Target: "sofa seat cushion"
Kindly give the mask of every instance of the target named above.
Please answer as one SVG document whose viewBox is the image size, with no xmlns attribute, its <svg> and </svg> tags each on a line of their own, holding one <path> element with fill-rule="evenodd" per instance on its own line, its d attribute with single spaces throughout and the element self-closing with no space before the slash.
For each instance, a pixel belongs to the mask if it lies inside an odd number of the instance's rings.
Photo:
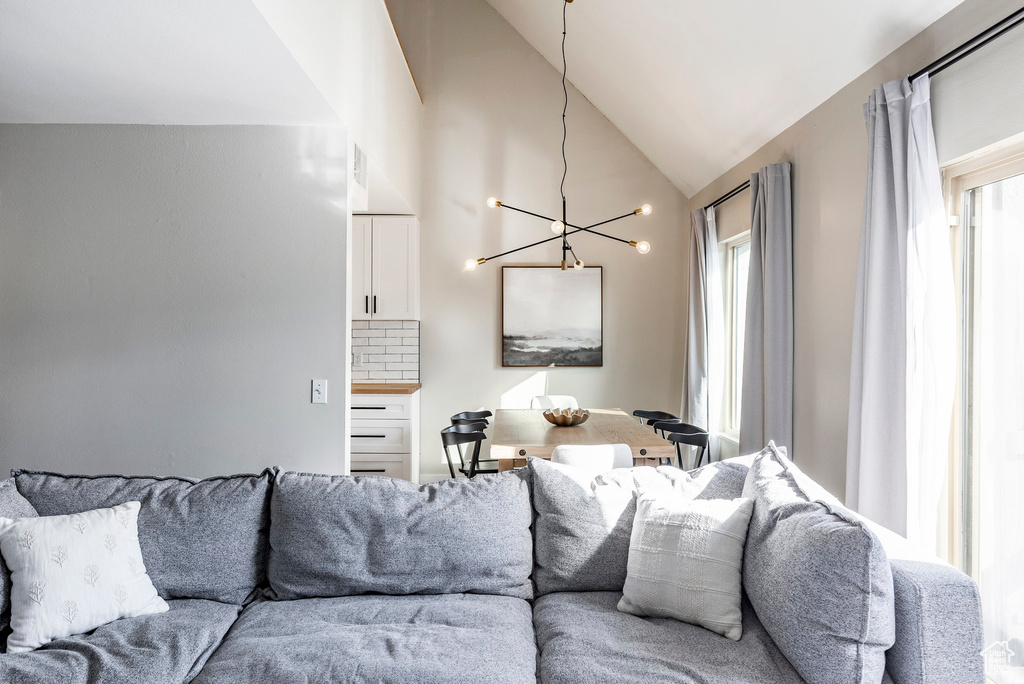
<svg viewBox="0 0 1024 684">
<path fill-rule="evenodd" d="M 142 502 L 138 518 L 139 540 L 147 571 L 161 598 L 199 598 L 241 605 L 265 580 L 268 546 L 270 487 L 274 471 L 268 469 L 258 475 L 241 475 L 194 480 L 176 477 L 80 476 L 23 470 L 13 471 L 18 490 L 42 516 L 65 515 L 114 506 L 130 501 Z"/>
<path fill-rule="evenodd" d="M 170 612 L 117 620 L 88 633 L 54 641 L 35 651 L 0 656 L 0 681 L 21 684 L 48 682 L 59 684 L 183 684 L 192 680 L 216 648 L 238 616 L 241 607 L 204 600 L 173 600 L 168 602 Z"/>
<path fill-rule="evenodd" d="M 540 680 L 547 684 L 615 683 L 620 684 L 802 684 L 802 680 L 765 631 L 748 602 L 743 601 L 742 636 L 737 642 L 700 627 L 665 618 L 643 618 L 620 612 L 615 608 L 622 594 L 616 592 L 550 593 L 534 602 L 534 620 L 540 656 Z"/>
<path fill-rule="evenodd" d="M 286 601 L 257 601 L 246 608 L 224 642 L 195 680 L 195 684 L 291 683 L 328 682 L 449 683 L 536 684 L 536 650 L 529 603 L 519 598 L 481 595 L 451 594 L 395 596 L 371 595 L 334 598 L 315 598 Z"/>
</svg>

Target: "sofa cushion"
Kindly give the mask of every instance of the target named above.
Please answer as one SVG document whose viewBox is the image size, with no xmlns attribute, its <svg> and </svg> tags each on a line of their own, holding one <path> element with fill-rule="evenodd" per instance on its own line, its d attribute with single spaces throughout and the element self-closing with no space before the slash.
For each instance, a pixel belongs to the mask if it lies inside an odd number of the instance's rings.
<svg viewBox="0 0 1024 684">
<path fill-rule="evenodd" d="M 763 625 L 783 653 L 809 683 L 858 684 L 881 681 L 885 666 L 885 652 L 895 641 L 895 627 L 893 579 L 888 559 L 879 540 L 858 518 L 796 468 L 772 443 L 754 459 L 745 485 L 744 496 L 755 499 L 744 558 L 743 586 Z"/>
<path fill-rule="evenodd" d="M 37 513 L 34 508 L 17 490 L 13 479 L 0 480 L 0 517 L 16 519 L 16 518 L 37 517 Z M 9 617 L 11 590 L 11 581 L 9 569 L 1 556 L 0 558 L 0 633 L 9 623 Z M 6 636 L 0 636 L 0 652 L 2 652 L 3 644 L 6 640 Z"/>
<path fill-rule="evenodd" d="M 529 603 L 519 598 L 495 596 L 451 594 L 427 596 L 363 596 L 256 602 L 245 609 L 225 641 L 204 668 L 194 684 L 307 684 L 311 682 L 387 682 L 391 684 L 480 684 L 536 684 L 536 650 Z"/>
<path fill-rule="evenodd" d="M 113 506 L 129 501 L 140 501 L 139 538 L 145 565 L 161 598 L 200 598 L 240 604 L 264 581 L 268 543 L 270 486 L 274 472 L 268 469 L 259 475 L 242 475 L 195 480 L 169 477 L 79 476 L 21 470 L 13 471 L 18 489 L 41 515 L 64 515 Z"/>
<path fill-rule="evenodd" d="M 743 603 L 742 637 L 736 642 L 703 628 L 666 618 L 642 618 L 620 612 L 615 608 L 622 594 L 614 592 L 549 593 L 535 602 L 534 621 L 540 654 L 539 675 L 544 684 L 578 684 L 594 682 L 613 682 L 620 684 L 799 684 L 803 681 L 772 641 L 748 603 Z"/>
<path fill-rule="evenodd" d="M 535 511 L 535 563 L 534 578 L 538 595 L 559 591 L 621 591 L 626 578 L 628 553 L 638 491 L 660 497 L 678 496 L 687 499 L 732 499 L 740 497 L 748 468 L 744 465 L 726 462 L 715 463 L 688 473 L 672 467 L 619 469 L 594 476 L 575 469 L 539 459 L 530 459 Z"/>
<path fill-rule="evenodd" d="M 121 619 L 103 626 L 90 633 L 54 641 L 35 651 L 0 656 L 0 681 L 12 684 L 46 683 L 74 684 L 183 684 L 193 678 L 216 648 L 238 616 L 240 607 L 204 600 L 171 600 L 167 613 Z"/>
<path fill-rule="evenodd" d="M 532 514 L 527 472 L 511 472 L 464 479 L 453 479 L 422 486 L 392 478 L 331 476 L 281 472 L 277 476 L 272 497 L 271 548 L 268 575 L 272 597 L 283 599 L 343 596 L 372 592 L 388 594 L 437 594 L 469 592 L 531 598 L 532 538 L 530 529 Z"/>
</svg>

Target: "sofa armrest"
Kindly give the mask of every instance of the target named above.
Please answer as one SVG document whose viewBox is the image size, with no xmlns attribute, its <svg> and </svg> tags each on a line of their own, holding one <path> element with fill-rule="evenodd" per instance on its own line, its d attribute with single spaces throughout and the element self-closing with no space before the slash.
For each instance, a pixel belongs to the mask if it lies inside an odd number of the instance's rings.
<svg viewBox="0 0 1024 684">
<path fill-rule="evenodd" d="M 894 582 L 896 641 L 886 654 L 886 669 L 895 684 L 983 684 L 985 680 L 983 657 L 984 639 L 980 596 L 976 583 L 967 575 L 937 558 L 916 551 L 905 538 L 869 520 L 861 518 L 880 540 L 890 561 Z"/>
</svg>

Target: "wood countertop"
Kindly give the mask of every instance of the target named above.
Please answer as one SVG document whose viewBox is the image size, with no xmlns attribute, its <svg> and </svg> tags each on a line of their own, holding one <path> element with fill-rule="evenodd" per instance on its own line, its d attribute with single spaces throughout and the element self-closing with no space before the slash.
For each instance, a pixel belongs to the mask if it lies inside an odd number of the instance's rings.
<svg viewBox="0 0 1024 684">
<path fill-rule="evenodd" d="M 364 395 L 385 394 L 413 394 L 423 387 L 420 383 L 352 383 L 351 388 L 351 393 Z"/>
</svg>

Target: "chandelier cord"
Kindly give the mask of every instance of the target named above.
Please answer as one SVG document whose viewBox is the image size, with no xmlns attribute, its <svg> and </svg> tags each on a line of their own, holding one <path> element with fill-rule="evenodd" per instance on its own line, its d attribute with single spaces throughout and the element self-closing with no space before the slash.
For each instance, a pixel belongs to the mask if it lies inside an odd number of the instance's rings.
<svg viewBox="0 0 1024 684">
<path fill-rule="evenodd" d="M 568 0 L 563 1 L 563 22 L 562 43 L 561 48 L 563 64 L 562 81 L 564 100 L 562 117 L 563 129 L 563 135 L 561 148 L 563 163 L 563 174 L 560 189 L 561 196 L 564 204 L 566 198 L 564 190 L 564 185 L 567 174 L 567 158 L 565 149 L 567 136 L 566 115 L 567 111 L 568 97 L 566 82 L 566 76 L 567 66 L 565 49 L 567 25 L 566 12 L 567 10 Z"/>
</svg>

